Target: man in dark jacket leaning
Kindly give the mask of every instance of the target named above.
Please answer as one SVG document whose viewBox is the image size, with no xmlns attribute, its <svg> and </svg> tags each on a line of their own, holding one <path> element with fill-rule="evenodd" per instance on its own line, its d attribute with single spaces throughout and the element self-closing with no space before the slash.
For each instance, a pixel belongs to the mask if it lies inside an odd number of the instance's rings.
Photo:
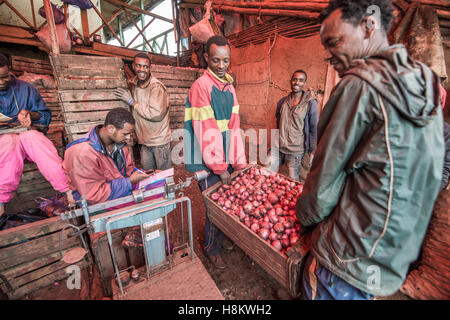
<svg viewBox="0 0 450 320">
<path fill-rule="evenodd" d="M 276 171 L 279 165 L 286 163 L 290 177 L 303 183 L 309 170 L 317 142 L 318 104 L 312 91 L 305 91 L 303 88 L 307 80 L 307 73 L 302 70 L 297 70 L 292 74 L 291 81 L 291 93 L 287 96 L 279 100 L 276 111 L 277 127 L 279 130 L 279 151 L 274 163 L 272 169 Z"/>
<path fill-rule="evenodd" d="M 425 65 L 408 57 L 406 48 L 400 44 L 389 46 L 386 34 L 393 17 L 391 0 L 333 0 L 322 14 L 321 41 L 327 52 L 328 59 L 342 79 L 333 90 L 321 116 L 318 127 L 318 147 L 303 192 L 297 202 L 296 214 L 302 227 L 301 234 L 311 228 L 311 252 L 306 261 L 301 282 L 303 296 L 307 299 L 369 299 L 376 295 L 390 295 L 397 291 L 405 280 L 409 264 L 417 259 L 440 185 L 444 157 L 443 126 L 438 77 Z M 371 16 L 378 9 L 380 14 Z"/>
</svg>

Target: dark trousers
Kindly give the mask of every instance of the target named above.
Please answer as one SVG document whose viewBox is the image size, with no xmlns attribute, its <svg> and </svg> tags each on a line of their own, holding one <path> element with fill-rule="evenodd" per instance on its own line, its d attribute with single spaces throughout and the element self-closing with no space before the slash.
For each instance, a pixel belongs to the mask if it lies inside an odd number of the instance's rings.
<svg viewBox="0 0 450 320">
<path fill-rule="evenodd" d="M 206 215 L 204 231 L 204 244 L 203 246 L 206 254 L 213 256 L 219 254 L 220 249 L 222 248 L 222 244 L 224 236 L 223 232 L 218 228 L 209 220 L 208 215 Z M 212 172 L 208 178 L 200 181 L 198 183 L 200 190 L 203 191 L 220 181 L 221 181 L 220 176 L 213 174 Z M 227 169 L 231 173 L 232 171 L 231 166 Z"/>
</svg>

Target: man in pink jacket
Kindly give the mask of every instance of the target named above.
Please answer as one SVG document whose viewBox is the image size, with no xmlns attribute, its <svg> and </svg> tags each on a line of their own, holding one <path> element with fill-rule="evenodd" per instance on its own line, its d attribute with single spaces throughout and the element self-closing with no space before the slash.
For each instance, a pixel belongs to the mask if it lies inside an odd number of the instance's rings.
<svg viewBox="0 0 450 320">
<path fill-rule="evenodd" d="M 127 145 L 134 131 L 135 121 L 131 113 L 123 108 L 117 108 L 108 112 L 105 120 L 105 124 L 94 127 L 86 137 L 74 141 L 67 146 L 64 158 L 63 167 L 68 178 L 74 199 L 78 200 L 84 195 L 89 204 L 95 204 L 130 195 L 133 189 L 133 185 L 149 177 L 135 169 Z"/>
<path fill-rule="evenodd" d="M 48 180 L 55 190 L 62 192 L 66 192 L 69 202 L 73 201 L 70 194 L 67 179 L 61 166 L 62 162 L 52 142 L 41 132 L 33 129 L 37 127 L 45 132 L 51 120 L 51 113 L 36 89 L 30 84 L 15 78 L 10 72 L 8 57 L 0 53 L 0 112 L 3 116 L 2 127 L 18 122 L 23 128 L 27 126 L 28 130 L 20 133 L 2 134 L 0 129 L 0 216 L 5 212 L 5 205 L 14 197 L 14 193 L 18 186 L 22 175 L 25 159 L 34 162 L 44 177 Z"/>
</svg>

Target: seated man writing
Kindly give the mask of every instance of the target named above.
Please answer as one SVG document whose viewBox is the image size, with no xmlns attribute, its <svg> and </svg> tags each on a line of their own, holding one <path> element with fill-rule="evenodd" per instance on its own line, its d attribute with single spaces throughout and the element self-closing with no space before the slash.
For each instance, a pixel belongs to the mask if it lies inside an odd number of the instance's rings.
<svg viewBox="0 0 450 320">
<path fill-rule="evenodd" d="M 134 131 L 135 121 L 131 113 L 123 108 L 116 108 L 107 113 L 104 125 L 98 125 L 91 130 L 87 137 L 76 140 L 68 145 L 64 157 L 63 167 L 67 176 L 75 200 L 79 200 L 84 195 L 89 204 L 95 204 L 130 195 L 133 189 L 133 185 L 149 177 L 135 168 L 132 162 L 127 146 L 131 139 Z"/>
<path fill-rule="evenodd" d="M 35 88 L 30 84 L 15 78 L 10 72 L 9 60 L 6 56 L 0 53 L 0 113 L 4 116 L 0 117 L 11 124 L 17 123 L 17 126 L 27 127 L 29 130 L 18 133 L 3 134 L 0 127 L 0 215 L 4 213 L 6 203 L 12 199 L 21 179 L 25 159 L 34 162 L 44 177 L 48 180 L 55 190 L 62 192 L 66 192 L 69 202 L 73 201 L 69 191 L 69 187 L 67 179 L 62 168 L 62 160 L 58 155 L 57 151 L 52 142 L 42 133 L 34 129 L 35 127 L 48 128 L 51 118 L 51 112 L 48 108 Z M 8 123 L 0 122 L 1 127 Z"/>
</svg>

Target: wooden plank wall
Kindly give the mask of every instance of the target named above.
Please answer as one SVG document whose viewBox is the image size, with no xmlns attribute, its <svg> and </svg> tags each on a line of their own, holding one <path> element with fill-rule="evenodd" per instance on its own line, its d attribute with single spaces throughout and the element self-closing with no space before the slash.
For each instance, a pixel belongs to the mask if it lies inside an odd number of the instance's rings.
<svg viewBox="0 0 450 320">
<path fill-rule="evenodd" d="M 188 96 L 189 89 L 195 80 L 203 74 L 203 70 L 191 68 L 156 65 L 151 65 L 151 71 L 152 75 L 161 81 L 166 86 L 169 96 L 170 126 L 172 130 L 184 127 L 184 110 L 187 96 Z"/>
</svg>

